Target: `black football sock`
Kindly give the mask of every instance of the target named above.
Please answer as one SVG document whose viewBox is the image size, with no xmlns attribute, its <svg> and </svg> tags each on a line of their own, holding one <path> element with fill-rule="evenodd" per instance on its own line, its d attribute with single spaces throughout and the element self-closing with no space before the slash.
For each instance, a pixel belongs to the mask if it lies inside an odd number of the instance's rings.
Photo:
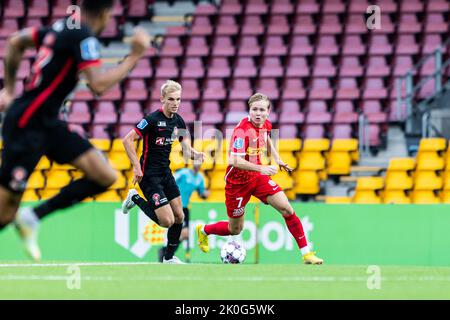
<svg viewBox="0 0 450 320">
<path fill-rule="evenodd" d="M 157 224 L 159 225 L 159 221 L 157 216 L 155 212 L 151 207 L 149 203 L 144 199 L 138 195 L 134 195 L 131 199 L 147 216 Z"/>
<path fill-rule="evenodd" d="M 34 211 L 40 220 L 44 217 L 57 210 L 66 208 L 80 202 L 86 198 L 103 192 L 107 190 L 107 187 L 102 186 L 97 183 L 86 178 L 83 178 L 73 181 L 61 190 L 57 195 L 43 203 L 34 209 Z"/>
<path fill-rule="evenodd" d="M 173 256 L 175 252 L 178 248 L 180 241 L 180 237 L 182 229 L 183 224 L 181 223 L 175 223 L 168 229 L 167 238 L 168 240 L 165 252 L 164 258 L 167 260 L 172 259 Z"/>
</svg>

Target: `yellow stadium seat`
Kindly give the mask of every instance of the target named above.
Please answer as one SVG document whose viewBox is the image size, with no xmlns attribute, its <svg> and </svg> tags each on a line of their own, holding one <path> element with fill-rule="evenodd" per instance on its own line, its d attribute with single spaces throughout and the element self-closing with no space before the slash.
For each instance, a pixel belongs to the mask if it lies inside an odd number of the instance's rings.
<svg viewBox="0 0 450 320">
<path fill-rule="evenodd" d="M 289 152 L 281 151 L 279 155 L 280 155 L 280 158 L 292 168 L 295 170 L 296 169 L 298 165 L 298 161 L 294 154 L 291 152 Z"/>
<path fill-rule="evenodd" d="M 328 204 L 350 204 L 351 202 L 351 197 L 347 197 L 343 196 L 344 197 L 334 196 L 327 196 L 325 200 L 325 203 Z"/>
<path fill-rule="evenodd" d="M 41 189 L 43 188 L 45 184 L 45 180 L 40 171 L 34 171 L 29 178 L 27 184 L 26 188 L 27 190 L 32 189 Z"/>
<path fill-rule="evenodd" d="M 111 186 L 109 188 L 110 190 L 121 189 L 127 188 L 128 184 L 127 177 L 120 173 L 117 173 L 117 179 L 115 183 Z"/>
<path fill-rule="evenodd" d="M 72 180 L 76 180 L 81 178 L 85 176 L 85 175 L 82 171 L 76 170 L 72 171 L 70 171 L 69 174 L 71 175 L 72 179 Z"/>
<path fill-rule="evenodd" d="M 394 190 L 408 190 L 412 189 L 413 185 L 413 178 L 405 171 L 389 171 L 388 169 L 386 176 L 385 185 L 385 189 Z"/>
<path fill-rule="evenodd" d="M 108 139 L 91 139 L 89 140 L 94 147 L 99 150 L 105 152 L 109 151 L 109 150 L 111 146 L 111 141 Z"/>
<path fill-rule="evenodd" d="M 61 188 L 46 188 L 42 190 L 38 190 L 37 192 L 40 197 L 41 200 L 45 200 L 50 198 L 54 196 L 59 193 L 60 189 Z"/>
<path fill-rule="evenodd" d="M 381 198 L 378 194 L 379 190 L 383 189 L 384 185 L 384 179 L 381 177 L 362 177 L 358 178 L 354 196 L 353 195 L 352 203 L 365 204 L 377 204 L 381 203 Z"/>
<path fill-rule="evenodd" d="M 411 201 L 410 197 L 406 194 L 404 190 L 386 190 L 384 191 L 383 202 L 386 204 L 409 204 L 412 202 Z"/>
<path fill-rule="evenodd" d="M 211 186 L 210 184 L 210 189 L 215 190 L 224 190 L 225 188 L 225 178 L 224 180 L 225 175 L 225 171 L 221 171 L 213 170 L 209 175 Z"/>
<path fill-rule="evenodd" d="M 116 190 L 107 190 L 107 191 L 101 194 L 95 196 L 95 201 L 102 202 L 119 202 L 122 200 L 120 195 L 118 194 Z"/>
<path fill-rule="evenodd" d="M 110 152 L 126 152 L 124 147 L 123 144 L 122 139 L 114 139 L 112 142 Z M 137 143 L 137 141 L 136 140 L 135 143 L 135 147 Z"/>
<path fill-rule="evenodd" d="M 51 168 L 51 164 L 49 159 L 45 156 L 42 156 L 35 169 L 36 170 L 47 170 Z"/>
<path fill-rule="evenodd" d="M 318 194 L 320 190 L 320 181 L 319 174 L 315 171 L 302 171 L 300 170 L 294 173 L 295 185 L 295 189 L 294 189 L 297 194 Z"/>
<path fill-rule="evenodd" d="M 428 170 L 439 171 L 444 169 L 445 164 L 445 160 L 437 155 L 435 152 L 430 152 L 426 151 L 428 152 L 423 152 L 418 154 L 417 157 L 417 163 L 416 170 L 422 171 L 423 170 Z"/>
<path fill-rule="evenodd" d="M 186 165 L 185 159 L 183 157 L 182 152 L 176 150 L 171 152 L 169 157 L 170 163 L 170 168 L 172 171 L 176 171 L 177 170 L 185 167 Z"/>
<path fill-rule="evenodd" d="M 435 193 L 433 190 L 413 190 L 411 195 L 412 203 L 417 204 L 438 204 L 440 203 L 440 199 Z"/>
<path fill-rule="evenodd" d="M 414 190 L 438 190 L 442 188 L 443 184 L 443 178 L 439 176 L 433 171 L 420 171 L 415 173 L 414 182 Z"/>
<path fill-rule="evenodd" d="M 358 151 L 358 140 L 356 139 L 334 139 L 332 142 L 331 151 L 345 151 L 347 152 Z"/>
<path fill-rule="evenodd" d="M 291 190 L 285 190 L 285 193 L 289 200 L 295 200 L 296 198 L 296 194 L 294 189 L 289 189 Z"/>
<path fill-rule="evenodd" d="M 66 171 L 71 170 L 75 170 L 77 169 L 73 166 L 69 164 L 58 164 L 58 163 L 54 161 L 52 165 L 52 170 L 57 170 L 59 171 L 64 170 Z"/>
<path fill-rule="evenodd" d="M 46 185 L 45 189 L 59 189 L 65 186 L 71 182 L 71 177 L 68 171 L 62 170 L 52 170 L 47 173 L 46 178 Z"/>
<path fill-rule="evenodd" d="M 429 151 L 440 152 L 445 150 L 446 148 L 446 139 L 442 138 L 424 138 L 420 140 L 420 142 L 418 152 L 418 153 Z"/>
<path fill-rule="evenodd" d="M 281 152 L 296 152 L 301 150 L 301 147 L 302 143 L 301 139 L 280 139 L 278 142 L 278 151 Z"/>
<path fill-rule="evenodd" d="M 330 147 L 330 143 L 329 139 L 305 139 L 303 143 L 303 147 L 302 151 L 311 151 L 309 152 L 315 151 L 322 152 L 327 151 Z"/>
<path fill-rule="evenodd" d="M 299 161 L 298 170 L 304 171 L 307 170 L 314 170 L 316 171 L 325 169 L 326 165 L 325 157 L 319 152 L 308 152 L 302 151 L 299 156 Z"/>
<path fill-rule="evenodd" d="M 328 155 L 327 164 L 327 173 L 331 175 L 349 175 L 351 170 L 352 159 L 350 153 L 346 151 L 331 151 Z"/>
<path fill-rule="evenodd" d="M 126 154 L 127 153 L 119 152 L 110 152 L 109 155 L 109 160 L 112 167 L 117 170 L 127 170 L 131 168 L 131 164 L 129 159 Z"/>
<path fill-rule="evenodd" d="M 39 199 L 39 198 L 34 189 L 29 189 L 24 192 L 22 199 L 22 201 L 26 202 L 31 201 L 38 201 Z"/>
<path fill-rule="evenodd" d="M 413 158 L 392 158 L 389 163 L 388 170 L 389 171 L 410 171 L 414 170 L 415 166 L 415 159 Z"/>
<path fill-rule="evenodd" d="M 279 171 L 277 174 L 271 177 L 273 181 L 277 183 L 283 190 L 288 190 L 293 188 L 294 186 L 294 180 L 292 176 L 288 173 L 284 171 Z"/>
</svg>

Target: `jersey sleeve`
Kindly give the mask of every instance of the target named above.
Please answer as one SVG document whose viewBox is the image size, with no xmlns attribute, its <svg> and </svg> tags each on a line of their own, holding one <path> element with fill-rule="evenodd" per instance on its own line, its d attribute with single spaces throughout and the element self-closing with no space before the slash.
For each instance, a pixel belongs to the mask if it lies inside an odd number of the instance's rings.
<svg viewBox="0 0 450 320">
<path fill-rule="evenodd" d="M 35 44 L 35 48 L 38 49 L 42 44 L 45 36 L 50 29 L 49 27 L 40 27 L 42 28 L 35 27 L 31 27 L 31 31 L 34 44 Z"/>
<path fill-rule="evenodd" d="M 79 29 L 72 32 L 76 32 L 72 45 L 73 56 L 75 59 L 78 71 L 81 71 L 89 67 L 94 66 L 101 66 L 100 53 L 100 44 L 97 38 L 90 32 L 84 28 Z"/>
<path fill-rule="evenodd" d="M 244 156 L 246 155 L 246 151 L 248 147 L 248 138 L 245 133 L 244 129 L 240 127 L 236 127 L 233 133 L 230 143 L 230 154 L 235 155 Z"/>
<path fill-rule="evenodd" d="M 134 129 L 137 134 L 142 138 L 143 138 L 145 134 L 147 134 L 151 127 L 152 123 L 151 124 L 151 119 L 148 117 L 144 117 L 136 126 Z"/>
</svg>

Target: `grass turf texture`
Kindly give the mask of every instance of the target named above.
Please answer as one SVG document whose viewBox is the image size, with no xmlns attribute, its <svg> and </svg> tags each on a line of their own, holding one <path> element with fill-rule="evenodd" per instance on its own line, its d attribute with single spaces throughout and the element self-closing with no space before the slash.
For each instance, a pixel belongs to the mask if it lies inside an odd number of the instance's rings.
<svg viewBox="0 0 450 320">
<path fill-rule="evenodd" d="M 81 278 L 81 289 L 68 289 L 67 283 L 77 283 L 68 278 L 75 273 L 69 268 L 70 264 L 50 263 L 39 265 L 19 263 L 15 264 L 2 262 L 0 266 L 0 299 L 167 299 L 172 300 L 183 299 L 272 299 L 276 300 L 295 299 L 450 299 L 450 268 L 438 267 L 411 267 L 381 266 L 381 289 L 368 290 L 367 284 L 369 276 L 367 266 L 337 266 L 273 265 L 245 265 L 196 264 L 184 265 L 140 264 L 127 263 L 121 264 L 110 263 L 106 264 L 93 263 L 78 264 Z"/>
</svg>

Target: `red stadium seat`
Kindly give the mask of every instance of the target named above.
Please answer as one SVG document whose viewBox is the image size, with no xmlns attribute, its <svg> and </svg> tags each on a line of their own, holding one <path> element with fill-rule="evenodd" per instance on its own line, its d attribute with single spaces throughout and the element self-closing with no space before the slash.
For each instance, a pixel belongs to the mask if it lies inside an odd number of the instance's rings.
<svg viewBox="0 0 450 320">
<path fill-rule="evenodd" d="M 181 72 L 181 77 L 187 79 L 191 78 L 192 79 L 197 79 L 204 78 L 205 73 L 204 64 L 201 58 L 199 57 L 186 57 L 183 64 Z"/>
<path fill-rule="evenodd" d="M 252 87 L 249 79 L 245 78 L 234 78 L 231 83 L 229 97 L 230 100 L 239 100 L 243 99 L 244 100 L 249 98 L 253 93 Z"/>
<path fill-rule="evenodd" d="M 231 75 L 231 69 L 227 58 L 223 57 L 213 57 L 211 60 L 207 69 L 207 77 L 210 78 L 229 78 Z"/>
<path fill-rule="evenodd" d="M 236 54 L 236 49 L 232 41 L 231 37 L 227 36 L 218 36 L 214 38 L 212 45 L 212 56 L 219 57 L 232 57 Z"/>
</svg>

